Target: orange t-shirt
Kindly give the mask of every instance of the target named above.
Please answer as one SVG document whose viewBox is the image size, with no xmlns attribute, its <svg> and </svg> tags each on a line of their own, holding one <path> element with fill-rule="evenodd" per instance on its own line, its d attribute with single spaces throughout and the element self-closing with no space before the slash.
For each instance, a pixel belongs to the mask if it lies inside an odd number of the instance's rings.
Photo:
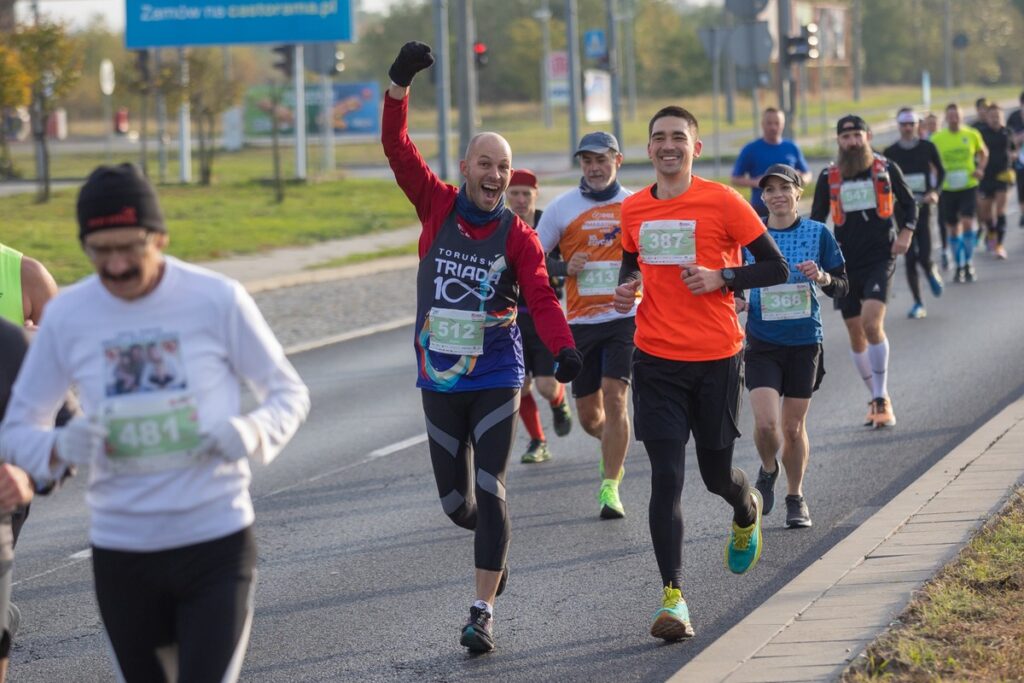
<svg viewBox="0 0 1024 683">
<path fill-rule="evenodd" d="M 683 231 L 691 230 L 695 247 L 696 264 L 711 269 L 742 266 L 741 249 L 766 232 L 766 228 L 749 204 L 732 188 L 694 176 L 688 191 L 672 199 L 660 200 L 654 197 L 651 185 L 624 200 L 621 211 L 623 250 L 640 253 L 640 267 L 643 278 L 643 297 L 637 311 L 635 345 L 646 353 L 665 359 L 681 361 L 703 361 L 723 359 L 736 355 L 742 348 L 744 334 L 734 307 L 734 297 L 731 291 L 693 295 L 681 278 L 681 266 L 677 264 L 656 264 L 645 261 L 646 244 L 641 244 L 641 228 L 651 238 L 650 232 L 660 230 L 664 243 L 674 243 L 670 230 Z"/>
</svg>

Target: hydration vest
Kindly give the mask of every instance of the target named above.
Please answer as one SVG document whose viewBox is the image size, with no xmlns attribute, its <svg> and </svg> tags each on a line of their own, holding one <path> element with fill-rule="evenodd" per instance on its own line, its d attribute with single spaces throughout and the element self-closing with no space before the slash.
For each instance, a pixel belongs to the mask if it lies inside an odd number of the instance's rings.
<svg viewBox="0 0 1024 683">
<path fill-rule="evenodd" d="M 894 212 L 894 195 L 891 181 L 884 157 L 874 153 L 871 168 L 871 179 L 874 187 L 876 198 L 876 212 L 881 219 L 890 219 Z M 828 174 L 831 214 L 834 226 L 842 226 L 845 222 L 846 215 L 842 206 L 841 193 L 842 180 L 839 167 L 833 162 L 829 167 Z"/>
</svg>

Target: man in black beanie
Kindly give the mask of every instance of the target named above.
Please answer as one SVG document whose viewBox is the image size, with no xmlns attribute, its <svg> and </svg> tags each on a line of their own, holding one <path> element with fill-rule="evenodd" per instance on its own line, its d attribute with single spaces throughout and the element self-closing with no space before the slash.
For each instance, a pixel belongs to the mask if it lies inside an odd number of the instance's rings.
<svg viewBox="0 0 1024 683">
<path fill-rule="evenodd" d="M 256 552 L 252 528 L 254 516 L 249 492 L 250 460 L 266 464 L 282 450 L 308 414 L 309 394 L 251 298 L 238 282 L 163 254 L 169 238 L 154 188 L 135 166 L 100 166 L 89 176 L 78 197 L 79 241 L 97 273 L 64 290 L 52 300 L 15 383 L 0 432 L 0 459 L 27 471 L 38 491 L 74 466 L 89 466 L 90 542 L 98 607 L 113 648 L 120 681 L 237 681 L 251 628 Z M 83 413 L 54 430 L 53 417 L 70 385 L 77 385 Z M 250 384 L 260 406 L 245 414 L 241 408 L 241 384 Z M 177 645 L 177 657 L 158 657 L 158 651 Z"/>
</svg>

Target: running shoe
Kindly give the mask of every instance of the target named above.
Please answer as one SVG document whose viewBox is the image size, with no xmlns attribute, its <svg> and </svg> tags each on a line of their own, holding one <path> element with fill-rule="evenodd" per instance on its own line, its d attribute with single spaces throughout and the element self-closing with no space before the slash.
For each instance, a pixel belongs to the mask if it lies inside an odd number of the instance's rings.
<svg viewBox="0 0 1024 683">
<path fill-rule="evenodd" d="M 922 319 L 927 316 L 927 312 L 924 306 L 920 303 L 915 303 L 912 307 L 908 312 L 907 317 L 911 319 Z"/>
<path fill-rule="evenodd" d="M 563 394 L 562 401 L 558 404 L 551 407 L 553 418 L 553 427 L 556 434 L 561 437 L 569 434 L 572 427 L 572 415 L 568 400 L 568 392 L 563 389 Z"/>
<path fill-rule="evenodd" d="M 944 284 L 937 266 L 933 262 L 927 273 L 927 277 L 932 293 L 936 298 L 941 297 L 944 289 Z"/>
<path fill-rule="evenodd" d="M 728 569 L 735 574 L 744 574 L 756 566 L 762 551 L 763 544 L 762 527 L 762 516 L 763 502 L 759 491 L 755 488 L 751 490 L 755 507 L 755 522 L 749 526 L 741 527 L 733 521 L 731 531 L 725 552 L 725 560 Z"/>
<path fill-rule="evenodd" d="M 966 268 L 958 266 L 953 281 L 956 283 L 966 283 Z"/>
<path fill-rule="evenodd" d="M 779 463 L 777 459 L 775 461 L 775 470 L 771 473 L 767 473 L 760 465 L 755 487 L 760 492 L 763 502 L 763 515 L 770 514 L 773 509 L 775 500 L 774 493 L 774 486 L 779 474 Z"/>
<path fill-rule="evenodd" d="M 618 480 L 604 479 L 601 485 L 598 498 L 600 503 L 600 510 L 599 514 L 602 519 L 620 519 L 625 517 L 624 509 L 619 496 L 618 487 Z"/>
<path fill-rule="evenodd" d="M 509 567 L 506 565 L 503 569 L 496 591 L 496 596 L 500 596 L 504 591 L 506 587 L 509 575 Z"/>
<path fill-rule="evenodd" d="M 812 526 L 812 521 L 810 517 L 808 507 L 802 495 L 787 495 L 785 499 L 787 510 L 786 527 L 791 529 L 798 528 L 808 528 Z"/>
<path fill-rule="evenodd" d="M 667 585 L 663 590 L 663 596 L 662 607 L 655 612 L 650 632 L 652 636 L 671 642 L 693 637 L 694 633 L 689 617 L 688 606 L 679 589 Z"/>
<path fill-rule="evenodd" d="M 460 644 L 472 652 L 479 653 L 491 652 L 495 649 L 492 630 L 493 621 L 492 614 L 475 605 L 470 607 L 470 616 L 462 630 Z"/>
<path fill-rule="evenodd" d="M 551 459 L 551 455 L 545 440 L 532 439 L 526 451 L 521 458 L 521 463 L 540 463 Z"/>
<path fill-rule="evenodd" d="M 864 426 L 874 426 L 875 422 L 874 418 L 875 412 L 875 404 L 873 400 L 868 402 L 868 412 L 865 418 Z"/>
<path fill-rule="evenodd" d="M 887 398 L 876 398 L 874 401 L 874 427 L 878 428 L 895 426 L 896 420 L 892 407 L 891 400 Z"/>
<path fill-rule="evenodd" d="M 1000 244 L 996 246 L 995 251 L 995 258 L 1002 260 L 1007 260 L 1008 256 L 1007 252 L 1004 246 Z"/>
<path fill-rule="evenodd" d="M 973 264 L 969 264 L 964 267 L 964 281 L 968 283 L 976 282 L 977 278 L 976 272 L 975 268 Z"/>
</svg>

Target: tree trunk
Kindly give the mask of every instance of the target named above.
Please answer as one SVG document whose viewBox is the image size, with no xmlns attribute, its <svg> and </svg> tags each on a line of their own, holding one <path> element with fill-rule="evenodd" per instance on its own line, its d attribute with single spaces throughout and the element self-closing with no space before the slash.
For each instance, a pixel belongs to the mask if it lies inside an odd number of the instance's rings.
<svg viewBox="0 0 1024 683">
<path fill-rule="evenodd" d="M 277 109 L 282 99 L 280 93 L 274 93 L 271 98 L 272 143 L 273 155 L 273 164 L 275 195 L 275 201 L 281 204 L 284 200 L 284 189 L 281 172 L 278 121 L 278 113 Z"/>
<path fill-rule="evenodd" d="M 202 109 L 197 106 L 192 110 L 196 112 L 196 119 L 197 135 L 199 143 L 200 179 L 200 185 L 208 185 L 208 179 L 205 173 L 205 163 L 207 139 L 207 135 L 205 131 L 205 125 Z"/>
</svg>

